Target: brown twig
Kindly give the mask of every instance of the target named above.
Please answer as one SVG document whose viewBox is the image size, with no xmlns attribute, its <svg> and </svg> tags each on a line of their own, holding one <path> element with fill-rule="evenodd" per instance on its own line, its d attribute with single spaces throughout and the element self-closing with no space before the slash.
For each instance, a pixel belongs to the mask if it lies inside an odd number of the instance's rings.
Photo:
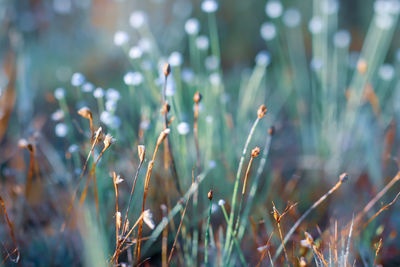
<svg viewBox="0 0 400 267">
<path fill-rule="evenodd" d="M 400 170 L 385 187 L 371 200 L 368 203 L 360 213 L 359 211 L 359 213 L 354 220 L 354 221 L 355 229 L 359 223 L 364 216 L 387 191 L 398 181 L 400 180 Z M 348 226 L 344 229 L 348 229 L 349 228 L 349 224 Z"/>
<path fill-rule="evenodd" d="M 83 192 L 82 193 L 80 201 L 80 205 L 83 205 L 84 201 L 86 197 L 88 188 L 90 184 L 90 177 L 93 176 L 94 186 L 94 192 L 96 207 L 97 217 L 98 223 L 99 221 L 99 201 L 97 188 L 96 167 L 101 158 L 104 153 L 115 141 L 113 137 L 109 134 L 107 134 L 104 138 L 103 144 L 104 144 L 102 151 L 101 151 L 96 160 L 93 164 L 85 187 Z"/>
<path fill-rule="evenodd" d="M 376 251 L 375 254 L 373 266 L 376 266 L 376 260 L 379 253 L 382 247 L 382 239 L 381 237 L 378 243 L 379 244 L 375 244 Z"/>
<path fill-rule="evenodd" d="M 168 227 L 166 227 L 163 229 L 162 238 L 162 267 L 168 267 L 167 256 L 168 235 Z M 165 205 L 161 205 L 161 207 L 163 215 L 163 220 L 168 220 L 167 217 L 168 215 L 167 208 Z"/>
<path fill-rule="evenodd" d="M 92 144 L 84 165 L 82 170 L 80 176 L 73 194 L 71 200 L 70 204 L 68 207 L 66 215 L 66 219 L 62 226 L 61 227 L 61 232 L 63 232 L 67 223 L 68 223 L 69 214 L 72 208 L 74 203 L 79 189 L 79 185 L 82 180 L 87 167 L 87 165 L 96 145 L 100 139 L 102 135 L 102 129 L 103 128 L 99 127 L 95 135 L 95 139 Z"/>
<path fill-rule="evenodd" d="M 13 252 L 11 254 L 17 253 L 16 257 L 14 259 L 10 257 L 12 261 L 17 263 L 19 261 L 20 255 L 20 254 L 15 236 L 14 229 L 14 227 L 10 219 L 9 218 L 5 204 L 3 199 L 0 195 L 0 203 L 2 207 L 4 214 L 9 230 L 10 235 L 14 244 L 15 248 Z M 6 259 L 5 260 L 10 256 L 8 255 Z"/>
<path fill-rule="evenodd" d="M 141 215 L 142 217 L 139 223 L 138 237 L 137 250 L 137 263 L 139 262 L 140 258 L 141 241 L 143 222 L 143 214 L 145 206 L 145 203 L 147 195 L 149 184 L 150 179 L 156 156 L 160 145 L 165 140 L 168 135 L 170 131 L 169 127 L 161 132 L 157 140 L 155 150 L 154 150 L 152 159 L 149 163 L 147 170 L 144 186 L 144 193 L 143 198 Z"/>
<path fill-rule="evenodd" d="M 123 232 L 121 233 L 124 233 L 126 224 L 128 219 L 128 215 L 130 208 L 131 203 L 133 196 L 133 195 L 137 180 L 140 170 L 145 158 L 145 146 L 141 145 L 139 145 L 138 148 L 139 164 L 137 169 L 135 175 L 132 187 L 131 188 L 130 196 L 127 207 L 124 219 L 124 221 L 122 229 Z"/>
<path fill-rule="evenodd" d="M 196 159 L 198 172 L 200 172 L 200 153 L 198 135 L 198 120 L 199 108 L 199 104 L 202 98 L 202 95 L 198 92 L 197 91 L 194 95 L 193 99 L 195 104 L 194 111 L 194 123 L 193 127 L 194 133 L 195 146 L 196 150 Z"/>
<path fill-rule="evenodd" d="M 281 226 L 280 222 L 284 215 L 286 215 L 291 209 L 297 205 L 297 203 L 289 205 L 288 204 L 284 211 L 283 211 L 281 215 L 276 208 L 276 207 L 273 201 L 272 203 L 273 205 L 273 215 L 278 227 L 279 235 L 281 240 L 281 244 L 283 247 L 285 258 L 288 263 L 290 263 L 288 255 L 286 249 L 285 244 L 282 233 Z"/>
<path fill-rule="evenodd" d="M 288 232 L 285 237 L 283 241 L 283 244 L 287 244 L 286 243 L 297 228 L 309 213 L 313 210 L 320 204 L 329 196 L 338 189 L 339 189 L 343 182 L 345 182 L 348 178 L 348 177 L 347 173 L 342 173 L 344 174 L 341 174 L 338 182 L 326 193 L 322 196 L 304 213 L 295 223 Z M 283 247 L 282 243 L 277 250 L 273 258 L 274 262 L 275 261 L 282 251 Z"/>
<path fill-rule="evenodd" d="M 400 196 L 400 192 L 399 192 L 392 201 L 384 206 L 377 212 L 364 224 L 363 228 L 366 228 L 370 222 L 374 219 L 382 212 L 387 209 L 396 202 L 399 196 Z"/>
<path fill-rule="evenodd" d="M 115 192 L 116 210 L 115 214 L 116 224 L 116 248 L 118 248 L 119 244 L 119 232 L 121 225 L 121 218 L 119 210 L 118 199 L 118 184 L 117 180 L 118 178 L 116 173 L 114 171 L 113 174 L 113 183 Z M 118 265 L 118 259 L 119 255 L 120 254 L 116 253 L 115 260 L 115 264 Z"/>
<path fill-rule="evenodd" d="M 247 167 L 243 184 L 242 193 L 240 198 L 239 209 L 237 218 L 233 234 L 233 238 L 229 246 L 227 257 L 228 263 L 229 264 L 231 252 L 232 252 L 233 244 L 237 238 L 238 232 L 240 225 L 241 213 L 242 215 L 244 197 L 245 197 L 247 183 L 250 172 L 250 171 L 254 158 L 258 157 L 259 153 L 260 153 L 260 149 L 259 147 L 255 147 L 251 152 L 251 156 Z"/>
<path fill-rule="evenodd" d="M 172 258 L 172 257 L 176 244 L 180 231 L 183 221 L 186 211 L 189 202 L 190 196 L 190 194 L 187 200 L 186 199 L 185 207 L 182 214 L 179 226 L 178 227 L 177 233 L 175 237 L 174 242 L 169 255 L 168 259 L 168 263 L 169 265 Z"/>
</svg>

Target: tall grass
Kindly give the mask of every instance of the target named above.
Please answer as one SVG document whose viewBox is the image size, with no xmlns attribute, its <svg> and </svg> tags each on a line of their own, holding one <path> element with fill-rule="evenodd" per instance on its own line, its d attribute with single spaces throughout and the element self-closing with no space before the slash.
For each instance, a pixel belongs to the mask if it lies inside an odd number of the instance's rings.
<svg viewBox="0 0 400 267">
<path fill-rule="evenodd" d="M 27 123 L 15 126 L 7 119 L 13 91 L 22 87 L 23 59 L 17 60 L 18 74 L 12 72 L 13 64 L 4 59 L 6 87 L 0 90 L 0 129 L 7 129 L 1 143 L 0 167 L 1 175 L 0 199 L 5 223 L 0 225 L 4 264 L 40 265 L 191 266 L 309 266 L 389 265 L 398 260 L 396 189 L 399 178 L 397 153 L 398 143 L 398 127 L 399 59 L 393 57 L 400 10 L 400 2 L 395 0 L 366 1 L 359 10 L 371 15 L 365 32 L 352 28 L 345 29 L 343 3 L 333 0 L 310 0 L 302 2 L 271 0 L 260 3 L 203 0 L 198 7 L 191 3 L 144 3 L 140 5 L 161 13 L 151 15 L 127 3 L 118 3 L 121 14 L 128 11 L 112 38 L 107 36 L 109 42 L 114 42 L 113 54 L 119 60 L 112 78 L 98 77 L 95 84 L 89 81 L 90 73 L 83 68 L 69 76 L 70 82 L 62 83 L 46 98 L 45 115 L 37 114 Z M 249 23 L 261 36 L 253 36 L 259 50 L 250 52 L 256 62 L 250 64 L 249 55 L 234 50 L 235 44 L 227 42 L 230 19 L 239 20 L 248 7 L 256 11 L 261 5 L 264 10 L 260 21 Z M 10 31 L 10 48 L 23 58 L 15 44 L 18 40 Z M 166 14 L 175 7 L 179 12 L 169 18 Z M 19 120 L 22 112 L 13 112 L 11 119 Z M 380 199 L 387 204 L 377 208 Z"/>
</svg>

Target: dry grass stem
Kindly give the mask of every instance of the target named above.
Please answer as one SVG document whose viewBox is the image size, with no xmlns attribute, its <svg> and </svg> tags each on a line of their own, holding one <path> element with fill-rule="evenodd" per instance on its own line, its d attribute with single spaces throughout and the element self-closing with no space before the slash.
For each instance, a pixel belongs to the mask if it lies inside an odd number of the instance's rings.
<svg viewBox="0 0 400 267">
<path fill-rule="evenodd" d="M 170 132 L 169 127 L 161 132 L 157 140 L 155 150 L 154 150 L 152 159 L 149 163 L 145 179 L 144 188 L 144 192 L 142 204 L 142 209 L 141 214 L 143 215 L 149 184 L 150 179 L 155 160 L 158 151 L 161 144 L 166 138 Z M 143 220 L 143 216 L 139 224 L 138 236 L 137 251 L 137 262 L 139 262 L 140 258 L 141 240 L 142 234 Z"/>
<path fill-rule="evenodd" d="M 11 254 L 10 255 L 7 251 L 7 257 L 4 259 L 3 264 L 9 257 L 13 262 L 18 263 L 20 258 L 20 252 L 17 243 L 14 230 L 14 226 L 10 219 L 9 218 L 5 204 L 3 199 L 0 195 L 0 203 L 2 207 L 3 212 L 8 226 L 9 232 L 9 233 L 14 244 L 15 249 L 13 250 Z M 11 256 L 12 254 L 16 254 L 15 258 L 12 258 Z"/>
<path fill-rule="evenodd" d="M 285 237 L 282 243 L 277 250 L 273 258 L 274 262 L 275 261 L 282 251 L 283 247 L 297 228 L 301 223 L 307 216 L 307 215 L 319 205 L 329 196 L 338 189 L 339 189 L 343 182 L 345 182 L 348 178 L 348 177 L 347 173 L 344 173 L 340 175 L 339 180 L 329 191 L 322 196 L 304 213 L 295 223 L 288 232 Z"/>
</svg>

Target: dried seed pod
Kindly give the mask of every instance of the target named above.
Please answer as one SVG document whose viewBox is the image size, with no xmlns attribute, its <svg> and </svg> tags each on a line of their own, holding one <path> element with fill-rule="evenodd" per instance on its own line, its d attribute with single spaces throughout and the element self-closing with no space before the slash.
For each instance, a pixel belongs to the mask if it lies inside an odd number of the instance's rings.
<svg viewBox="0 0 400 267">
<path fill-rule="evenodd" d="M 170 106 L 167 101 L 164 105 L 164 106 L 163 110 L 164 114 L 168 114 L 170 110 Z"/>
<path fill-rule="evenodd" d="M 107 148 L 112 145 L 115 141 L 115 139 L 109 134 L 107 134 L 104 138 L 103 144 L 104 142 L 104 147 Z"/>
<path fill-rule="evenodd" d="M 260 148 L 259 147 L 255 147 L 251 152 L 251 157 L 255 158 L 256 157 L 258 156 L 260 152 Z"/>
<path fill-rule="evenodd" d="M 202 97 L 202 96 L 198 91 L 194 94 L 193 99 L 196 104 L 197 104 L 201 101 Z"/>
<path fill-rule="evenodd" d="M 99 127 L 97 131 L 95 133 L 95 140 L 96 138 L 100 140 L 101 138 L 102 140 L 102 127 Z"/>
<path fill-rule="evenodd" d="M 163 130 L 160 134 L 157 141 L 158 144 L 162 144 L 161 143 L 167 136 L 170 132 L 170 130 L 171 129 L 167 128 Z"/>
<path fill-rule="evenodd" d="M 33 152 L 34 148 L 32 144 L 30 143 L 28 144 L 27 144 L 26 148 L 31 152 Z"/>
<path fill-rule="evenodd" d="M 210 190 L 207 195 L 208 199 L 211 201 L 213 197 L 213 192 L 214 191 Z"/>
<path fill-rule="evenodd" d="M 268 129 L 268 134 L 271 135 L 271 136 L 275 134 L 275 128 L 276 127 L 272 126 Z"/>
<path fill-rule="evenodd" d="M 92 114 L 91 110 L 87 107 L 82 107 L 82 108 L 78 110 L 78 114 L 83 117 L 87 119 L 92 119 Z"/>
<path fill-rule="evenodd" d="M 171 73 L 171 68 L 169 63 L 165 63 L 164 67 L 163 68 L 163 72 L 166 77 Z"/>
<path fill-rule="evenodd" d="M 141 163 L 143 162 L 145 158 L 145 154 L 146 150 L 144 145 L 139 145 L 138 148 L 138 153 L 139 159 Z"/>
<path fill-rule="evenodd" d="M 265 115 L 267 111 L 267 109 L 265 105 L 264 104 L 260 106 L 257 112 L 257 115 L 259 119 L 263 118 Z"/>
</svg>

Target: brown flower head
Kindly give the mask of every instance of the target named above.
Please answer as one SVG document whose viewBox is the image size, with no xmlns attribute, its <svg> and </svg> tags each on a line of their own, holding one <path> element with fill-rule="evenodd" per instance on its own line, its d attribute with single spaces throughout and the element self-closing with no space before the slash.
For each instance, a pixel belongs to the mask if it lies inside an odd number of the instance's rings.
<svg viewBox="0 0 400 267">
<path fill-rule="evenodd" d="M 87 107 L 82 107 L 82 108 L 78 110 L 78 114 L 83 117 L 87 119 L 92 119 L 92 114 L 91 110 Z"/>
<path fill-rule="evenodd" d="M 169 63 L 165 63 L 164 67 L 163 68 L 163 72 L 166 77 L 171 73 L 171 67 Z"/>
<path fill-rule="evenodd" d="M 257 112 L 257 115 L 259 119 L 263 118 L 265 115 L 267 111 L 267 109 L 265 105 L 264 104 L 260 106 Z"/>
<path fill-rule="evenodd" d="M 251 152 L 251 157 L 255 158 L 259 155 L 260 151 L 260 148 L 259 147 L 255 147 Z"/>
<path fill-rule="evenodd" d="M 143 145 L 139 145 L 138 148 L 138 154 L 141 164 L 144 160 L 145 156 L 146 149 L 145 151 L 145 146 Z"/>
<path fill-rule="evenodd" d="M 212 200 L 213 196 L 213 191 L 211 190 L 209 191 L 207 196 L 210 201 Z"/>
<path fill-rule="evenodd" d="M 201 101 L 202 97 L 202 96 L 198 91 L 194 94 L 193 99 L 196 104 L 197 104 Z"/>
</svg>

